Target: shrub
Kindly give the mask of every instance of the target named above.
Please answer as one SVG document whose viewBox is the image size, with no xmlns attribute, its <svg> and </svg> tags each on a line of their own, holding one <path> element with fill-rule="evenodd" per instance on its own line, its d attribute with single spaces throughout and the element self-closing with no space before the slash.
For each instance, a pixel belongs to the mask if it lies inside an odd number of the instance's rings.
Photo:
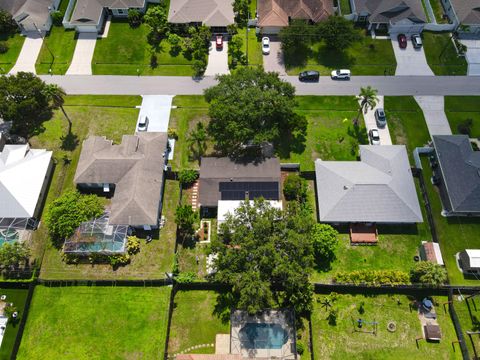
<svg viewBox="0 0 480 360">
<path fill-rule="evenodd" d="M 176 131 L 176 129 L 170 128 L 168 128 L 168 138 L 178 140 L 178 135 Z"/>
<path fill-rule="evenodd" d="M 5 42 L 0 42 L 0 54 L 2 54 L 6 53 L 9 49 L 8 44 Z"/>
<path fill-rule="evenodd" d="M 62 256 L 63 261 L 67 264 L 78 264 L 80 259 L 79 256 L 78 256 L 74 254 L 63 253 Z"/>
<path fill-rule="evenodd" d="M 150 66 L 153 70 L 154 69 L 158 67 L 158 60 L 156 54 L 152 54 L 150 58 Z"/>
<path fill-rule="evenodd" d="M 308 187 L 306 181 L 297 174 L 289 174 L 285 180 L 283 189 L 284 195 L 287 200 L 297 200 L 303 202 L 306 200 L 307 193 Z"/>
<path fill-rule="evenodd" d="M 17 31 L 18 27 L 15 21 L 10 14 L 6 11 L 2 9 L 0 9 L 0 34 L 9 34 L 13 33 Z"/>
<path fill-rule="evenodd" d="M 137 254 L 140 250 L 140 240 L 135 236 L 129 236 L 127 242 L 127 253 L 131 255 Z"/>
<path fill-rule="evenodd" d="M 53 11 L 55 12 L 51 13 L 52 22 L 54 26 L 62 26 L 63 19 L 64 15 L 64 13 L 60 11 Z"/>
<path fill-rule="evenodd" d="M 142 19 L 142 14 L 136 9 L 129 9 L 128 14 L 128 20 L 130 27 L 135 28 L 139 26 L 140 26 Z"/>
<path fill-rule="evenodd" d="M 391 285 L 410 284 L 410 278 L 408 273 L 402 271 L 392 270 L 356 270 L 358 271 L 346 272 L 339 272 L 334 276 L 333 281 L 336 283 L 348 283 L 358 285 L 358 284 L 377 285 Z"/>
<path fill-rule="evenodd" d="M 171 46 L 171 52 L 175 54 L 177 54 L 181 51 L 182 47 L 183 39 L 178 35 L 174 33 L 170 33 L 168 37 L 168 41 Z"/>
<path fill-rule="evenodd" d="M 412 283 L 420 283 L 432 285 L 437 286 L 444 284 L 447 280 L 447 273 L 446 269 L 438 264 L 432 262 L 426 261 L 422 261 L 415 264 L 415 266 L 411 269 L 410 274 L 411 279 Z"/>
<path fill-rule="evenodd" d="M 198 173 L 196 170 L 190 169 L 182 169 L 178 174 L 178 180 L 180 181 L 182 185 L 189 185 L 196 181 L 198 177 Z"/>
<path fill-rule="evenodd" d="M 473 120 L 470 118 L 468 118 L 457 125 L 457 129 L 460 134 L 462 134 L 470 136 L 471 132 L 471 129 L 473 124 Z"/>
<path fill-rule="evenodd" d="M 331 226 L 327 224 L 315 224 L 312 230 L 312 235 L 315 259 L 318 268 L 324 271 L 328 271 L 331 267 L 331 263 L 335 258 L 335 251 L 337 247 L 338 243 L 338 232 Z"/>
<path fill-rule="evenodd" d="M 305 347 L 303 343 L 299 341 L 297 341 L 296 344 L 296 350 L 299 355 L 302 355 L 304 353 Z"/>
<path fill-rule="evenodd" d="M 197 278 L 196 274 L 193 272 L 183 272 L 179 274 L 175 279 L 177 283 L 190 283 L 194 282 Z"/>
<path fill-rule="evenodd" d="M 332 326 L 336 326 L 337 324 L 337 320 L 338 312 L 336 309 L 332 308 L 329 312 L 327 319 L 328 319 L 328 324 Z"/>
<path fill-rule="evenodd" d="M 204 73 L 206 69 L 207 64 L 205 60 L 206 59 L 200 59 L 202 60 L 197 59 L 193 61 L 192 66 L 193 69 L 195 73 L 195 76 L 202 76 Z"/>
<path fill-rule="evenodd" d="M 130 261 L 130 257 L 128 253 L 121 255 L 113 255 L 109 257 L 110 264 L 111 264 L 113 268 L 116 268 L 120 266 L 124 266 L 128 264 Z"/>
</svg>

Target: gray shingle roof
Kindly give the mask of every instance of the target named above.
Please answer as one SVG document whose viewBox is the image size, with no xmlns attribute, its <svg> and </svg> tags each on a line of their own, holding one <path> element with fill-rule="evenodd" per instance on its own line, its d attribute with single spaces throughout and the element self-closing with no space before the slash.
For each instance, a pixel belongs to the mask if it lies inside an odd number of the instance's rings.
<svg viewBox="0 0 480 360">
<path fill-rule="evenodd" d="M 70 22 L 71 24 L 88 25 L 98 25 L 104 8 L 109 9 L 119 9 L 142 8 L 145 6 L 145 0 L 77 0 L 74 11 L 73 11 Z"/>
<path fill-rule="evenodd" d="M 75 184 L 87 184 L 92 183 L 97 184 L 108 183 L 117 185 L 112 199 L 110 223 L 121 225 L 157 225 L 163 183 L 164 159 L 164 153 L 167 147 L 167 133 L 149 133 L 123 136 L 122 143 L 118 145 L 114 145 L 104 137 L 94 136 L 89 138 L 84 141 L 74 180 Z"/>
<path fill-rule="evenodd" d="M 267 158 L 260 162 L 236 162 L 227 157 L 216 158 L 214 157 L 204 157 L 201 161 L 199 184 L 199 201 L 201 206 L 212 207 L 216 207 L 219 200 L 221 200 L 221 195 L 219 187 L 221 182 L 278 182 L 278 196 L 280 192 L 280 164 L 278 158 Z"/>
<path fill-rule="evenodd" d="M 426 17 L 420 0 L 354 0 L 357 13 L 369 13 L 369 23 L 384 23 L 388 24 L 390 23 L 394 24 L 403 21 L 408 20 L 414 23 L 426 23 Z"/>
<path fill-rule="evenodd" d="M 460 23 L 468 25 L 480 24 L 480 0 L 451 0 L 451 3 Z"/>
<path fill-rule="evenodd" d="M 432 137 L 436 152 L 440 169 L 443 176 L 443 181 L 450 205 L 448 210 L 459 213 L 480 212 L 480 152 L 472 150 L 468 136 L 464 135 L 438 135 Z"/>
<path fill-rule="evenodd" d="M 360 145 L 360 151 L 361 161 L 323 161 L 319 159 L 315 161 L 316 181 L 320 221 L 348 223 L 353 222 L 406 223 L 423 222 L 422 216 L 405 146 L 401 145 L 386 145 L 378 146 Z"/>
<path fill-rule="evenodd" d="M 11 14 L 15 18 L 21 18 L 20 23 L 35 23 L 36 26 L 41 27 L 46 24 L 49 19 L 50 15 L 50 11 L 49 7 L 53 9 L 54 0 L 0 0 L 0 8 L 6 11 Z"/>
<path fill-rule="evenodd" d="M 227 26 L 234 23 L 233 0 L 171 0 L 168 15 L 168 21 L 171 23 L 183 23 L 200 22 L 207 26 L 218 26 L 220 27 Z"/>
</svg>

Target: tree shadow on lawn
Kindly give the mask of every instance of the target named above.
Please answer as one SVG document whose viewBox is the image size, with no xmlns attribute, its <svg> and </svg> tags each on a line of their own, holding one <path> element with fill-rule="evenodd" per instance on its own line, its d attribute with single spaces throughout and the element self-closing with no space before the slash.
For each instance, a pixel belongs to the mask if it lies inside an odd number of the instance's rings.
<svg viewBox="0 0 480 360">
<path fill-rule="evenodd" d="M 291 153 L 301 154 L 305 151 L 306 147 L 306 134 L 302 133 L 295 134 L 290 134 L 282 138 L 275 141 L 275 151 L 278 156 L 285 159 L 290 158 Z"/>
<path fill-rule="evenodd" d="M 376 226 L 380 235 L 417 235 L 419 234 L 418 225 L 416 224 L 408 224 L 396 225 L 380 224 Z"/>
<path fill-rule="evenodd" d="M 333 68 L 341 68 L 350 67 L 355 65 L 356 61 L 355 57 L 351 56 L 345 51 L 341 51 L 327 48 L 325 45 L 321 45 L 318 50 L 312 51 L 311 55 L 311 59 L 317 63 L 326 67 Z"/>
</svg>

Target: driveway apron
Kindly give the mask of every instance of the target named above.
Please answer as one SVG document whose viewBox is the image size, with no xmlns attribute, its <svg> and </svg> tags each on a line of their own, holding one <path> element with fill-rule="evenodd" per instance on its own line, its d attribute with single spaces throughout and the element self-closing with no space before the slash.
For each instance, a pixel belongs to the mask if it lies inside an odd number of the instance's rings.
<svg viewBox="0 0 480 360">
<path fill-rule="evenodd" d="M 371 111 L 369 108 L 368 112 L 363 114 L 364 116 L 365 125 L 367 130 L 368 135 L 369 130 L 374 128 L 378 129 L 380 137 L 380 145 L 392 145 L 391 139 L 388 126 L 388 117 L 387 120 L 387 125 L 383 128 L 379 128 L 376 123 L 375 115 L 375 110 L 379 108 L 384 108 L 384 96 L 377 96 L 378 100 L 377 105 Z"/>
<path fill-rule="evenodd" d="M 283 58 L 283 54 L 281 50 L 281 42 L 279 41 L 270 39 L 270 54 L 266 55 L 263 55 L 263 64 L 265 71 L 273 72 L 277 72 L 281 75 L 287 75 L 286 72 L 284 63 Z"/>
<path fill-rule="evenodd" d="M 415 99 L 421 108 L 424 114 L 425 120 L 427 124 L 428 129 L 431 136 L 436 135 L 450 135 L 452 134 L 449 123 L 444 110 L 444 96 L 415 96 Z"/>
<path fill-rule="evenodd" d="M 172 103 L 173 95 L 142 95 L 142 103 L 141 105 L 136 128 L 138 128 L 138 124 L 139 120 L 144 118 L 145 116 L 148 117 L 149 123 L 147 128 L 147 132 L 168 132 L 168 126 L 169 122 Z"/>
<path fill-rule="evenodd" d="M 71 65 L 70 66 L 66 73 L 68 75 L 92 75 L 92 69 L 91 64 L 93 57 L 95 47 L 97 38 L 97 33 L 79 33 Z"/>
<path fill-rule="evenodd" d="M 428 65 L 423 48 L 417 49 L 414 48 L 408 34 L 407 35 L 407 46 L 405 49 L 401 49 L 398 42 L 397 34 L 392 34 L 391 39 L 397 64 L 395 75 L 405 76 L 406 75 L 422 75 L 426 76 L 431 75 L 433 76 L 434 74 Z"/>
<path fill-rule="evenodd" d="M 18 58 L 13 68 L 11 69 L 10 74 L 14 74 L 21 71 L 26 72 L 30 72 L 36 74 L 35 64 L 42 46 L 43 42 L 42 36 L 38 33 L 34 32 L 26 33 L 26 38 L 23 45 Z"/>
<path fill-rule="evenodd" d="M 223 41 L 223 47 L 221 50 L 217 50 L 215 41 L 212 41 L 210 47 L 208 59 L 208 64 L 205 72 L 205 76 L 213 76 L 219 74 L 229 74 L 228 61 L 228 41 Z"/>
</svg>

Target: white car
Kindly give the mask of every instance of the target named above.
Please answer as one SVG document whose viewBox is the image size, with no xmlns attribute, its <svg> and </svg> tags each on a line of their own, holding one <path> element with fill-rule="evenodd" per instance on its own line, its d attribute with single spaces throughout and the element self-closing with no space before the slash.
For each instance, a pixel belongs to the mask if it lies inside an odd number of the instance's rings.
<svg viewBox="0 0 480 360">
<path fill-rule="evenodd" d="M 371 129 L 368 134 L 369 134 L 370 141 L 371 145 L 380 145 L 380 135 L 378 129 Z"/>
<path fill-rule="evenodd" d="M 149 122 L 149 120 L 147 116 L 146 116 L 140 120 L 138 124 L 137 131 L 140 132 L 147 131 L 148 126 Z"/>
<path fill-rule="evenodd" d="M 268 37 L 263 37 L 262 40 L 262 52 L 264 55 L 268 55 L 270 52 L 270 41 Z"/>
<path fill-rule="evenodd" d="M 338 70 L 333 70 L 331 73 L 331 78 L 334 79 L 344 79 L 349 80 L 351 75 L 351 74 L 350 70 L 346 69 L 340 69 Z"/>
</svg>

